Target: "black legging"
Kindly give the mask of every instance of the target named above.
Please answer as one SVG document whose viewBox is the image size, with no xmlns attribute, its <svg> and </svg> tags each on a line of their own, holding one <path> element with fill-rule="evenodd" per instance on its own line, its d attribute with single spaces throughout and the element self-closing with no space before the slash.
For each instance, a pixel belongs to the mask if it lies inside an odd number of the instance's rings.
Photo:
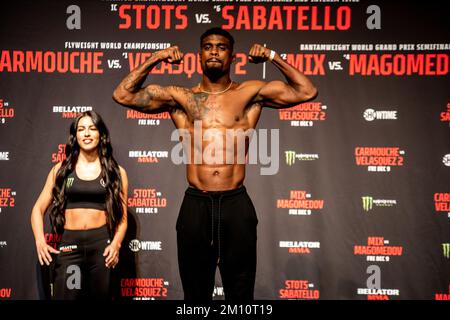
<svg viewBox="0 0 450 320">
<path fill-rule="evenodd" d="M 103 257 L 104 249 L 110 244 L 110 239 L 107 227 L 105 226 L 99 228 L 84 230 L 64 230 L 59 247 L 60 253 L 56 256 L 54 268 L 53 300 L 73 300 L 88 299 L 105 300 L 110 299 L 110 278 L 111 274 L 110 269 L 105 266 L 105 257 Z"/>
<path fill-rule="evenodd" d="M 254 207 L 244 187 L 229 191 L 211 192 L 206 192 L 189 187 L 186 191 L 177 222 L 177 242 L 179 269 L 184 292 L 184 299 L 190 301 L 211 301 L 214 287 L 216 267 L 218 264 L 221 275 L 226 300 L 233 300 L 246 301 L 253 300 L 253 295 L 256 270 L 256 245 L 257 235 L 256 228 L 258 221 Z"/>
</svg>

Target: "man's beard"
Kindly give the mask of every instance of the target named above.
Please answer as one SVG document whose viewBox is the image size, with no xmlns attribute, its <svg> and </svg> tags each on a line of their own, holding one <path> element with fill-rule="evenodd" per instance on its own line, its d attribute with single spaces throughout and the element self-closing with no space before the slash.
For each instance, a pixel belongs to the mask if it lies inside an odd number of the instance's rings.
<svg viewBox="0 0 450 320">
<path fill-rule="evenodd" d="M 207 67 L 206 65 L 203 71 L 203 72 L 209 79 L 213 81 L 218 79 L 224 75 L 225 73 L 226 75 L 226 70 L 222 70 L 221 68 L 215 67 Z"/>
</svg>

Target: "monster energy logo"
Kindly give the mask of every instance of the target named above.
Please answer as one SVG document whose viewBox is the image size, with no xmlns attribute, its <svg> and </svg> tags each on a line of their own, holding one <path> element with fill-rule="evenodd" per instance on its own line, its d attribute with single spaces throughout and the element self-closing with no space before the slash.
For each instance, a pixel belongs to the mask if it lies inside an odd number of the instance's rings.
<svg viewBox="0 0 450 320">
<path fill-rule="evenodd" d="M 290 166 L 294 164 L 295 163 L 296 153 L 295 151 L 285 151 L 286 161 L 286 163 Z"/>
<path fill-rule="evenodd" d="M 450 258 L 450 243 L 444 243 L 442 244 L 443 248 L 443 253 L 444 257 L 449 258 Z"/>
<path fill-rule="evenodd" d="M 372 210 L 373 206 L 373 197 L 368 196 L 364 196 L 363 198 L 362 196 L 362 202 L 364 211 L 367 211 Z"/>
<path fill-rule="evenodd" d="M 66 188 L 69 188 L 73 185 L 74 179 L 75 178 L 71 177 L 67 179 L 66 184 Z"/>
</svg>

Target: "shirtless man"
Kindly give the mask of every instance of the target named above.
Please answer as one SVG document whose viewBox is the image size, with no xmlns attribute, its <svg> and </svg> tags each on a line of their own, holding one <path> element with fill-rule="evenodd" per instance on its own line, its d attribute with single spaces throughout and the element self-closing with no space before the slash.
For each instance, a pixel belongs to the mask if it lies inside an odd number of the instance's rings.
<svg viewBox="0 0 450 320">
<path fill-rule="evenodd" d="M 287 81 L 265 81 L 254 80 L 238 83 L 230 80 L 230 67 L 235 57 L 233 53 L 234 38 L 226 31 L 219 28 L 213 28 L 206 31 L 200 38 L 200 55 L 203 74 L 201 82 L 193 88 L 174 86 L 163 87 L 156 84 L 142 86 L 149 72 L 160 62 L 177 64 L 182 62 L 183 54 L 177 45 L 157 52 L 123 79 L 114 91 L 113 100 L 124 106 L 145 113 L 168 112 L 176 127 L 195 135 L 194 129 L 213 129 L 216 136 L 225 136 L 225 130 L 255 129 L 263 107 L 282 108 L 291 107 L 316 97 L 317 91 L 313 84 L 303 74 L 287 63 L 274 51 L 257 44 L 253 45 L 249 53 L 249 62 L 256 63 L 271 61 L 281 72 Z M 230 163 L 224 160 L 213 163 L 209 161 L 188 161 L 187 166 L 188 185 L 176 225 L 179 269 L 186 301 L 211 301 L 214 286 L 216 267 L 220 269 L 226 300 L 253 300 L 256 269 L 256 226 L 258 222 L 254 208 L 243 184 L 245 173 L 245 163 L 236 161 Z M 200 143 L 190 143 L 190 155 L 194 155 L 194 151 L 208 146 L 209 137 Z M 223 150 L 216 150 L 212 153 L 224 155 L 235 150 L 236 141 L 230 146 L 223 145 Z"/>
</svg>

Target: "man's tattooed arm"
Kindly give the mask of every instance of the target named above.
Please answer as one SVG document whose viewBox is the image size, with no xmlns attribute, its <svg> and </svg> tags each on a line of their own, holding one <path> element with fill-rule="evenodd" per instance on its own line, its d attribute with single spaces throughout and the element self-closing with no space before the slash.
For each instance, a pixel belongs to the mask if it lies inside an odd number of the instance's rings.
<svg viewBox="0 0 450 320">
<path fill-rule="evenodd" d="M 172 94 L 174 89 L 174 86 L 163 87 L 159 85 L 152 84 L 142 88 L 142 86 L 148 74 L 157 64 L 165 59 L 164 53 L 156 52 L 148 59 L 124 78 L 114 91 L 113 98 L 117 103 L 135 110 L 146 113 L 158 113 L 166 111 L 177 106 L 177 104 Z"/>
</svg>

